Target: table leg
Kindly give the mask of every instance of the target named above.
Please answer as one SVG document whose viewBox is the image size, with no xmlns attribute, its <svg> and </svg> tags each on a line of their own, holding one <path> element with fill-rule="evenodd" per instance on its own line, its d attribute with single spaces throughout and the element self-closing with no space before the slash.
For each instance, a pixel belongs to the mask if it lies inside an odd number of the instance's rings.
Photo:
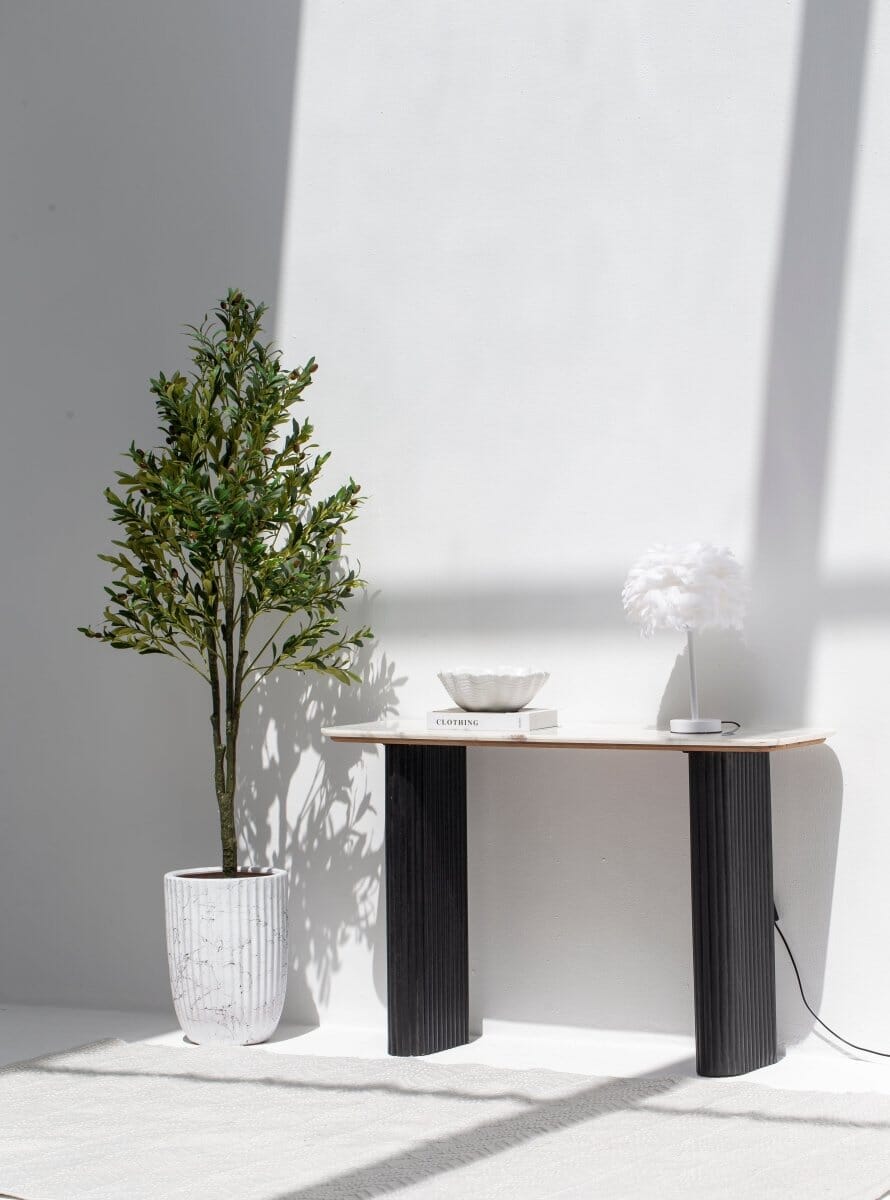
<svg viewBox="0 0 890 1200">
<path fill-rule="evenodd" d="M 389 1054 L 404 1056 L 427 1054 L 469 1042 L 468 987 L 466 747 L 390 745 L 386 746 L 386 800 L 385 829 L 388 1009 Z"/>
<path fill-rule="evenodd" d="M 696 1054 L 697 1072 L 704 1076 L 736 1076 L 777 1061 L 773 913 L 770 772 L 768 752 L 689 752 L 689 764 Z"/>
</svg>

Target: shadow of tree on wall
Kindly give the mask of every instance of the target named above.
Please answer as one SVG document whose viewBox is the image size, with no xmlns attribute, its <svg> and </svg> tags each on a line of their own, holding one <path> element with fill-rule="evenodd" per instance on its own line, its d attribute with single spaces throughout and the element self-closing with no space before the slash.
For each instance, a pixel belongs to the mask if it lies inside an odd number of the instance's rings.
<svg viewBox="0 0 890 1200">
<path fill-rule="evenodd" d="M 285 868 L 290 878 L 289 930 L 291 966 L 287 1012 L 302 1023 L 318 1022 L 318 1006 L 329 1000 L 332 978 L 339 968 L 343 945 L 356 939 L 374 949 L 383 862 L 383 842 L 375 841 L 375 807 L 361 759 L 367 747 L 326 742 L 321 731 L 325 726 L 379 719 L 396 711 L 398 690 L 405 680 L 396 678 L 394 663 L 367 648 L 354 666 L 362 682 L 349 688 L 326 676 L 281 672 L 257 690 L 257 709 L 245 714 L 241 750 L 241 849 L 246 862 Z"/>
</svg>

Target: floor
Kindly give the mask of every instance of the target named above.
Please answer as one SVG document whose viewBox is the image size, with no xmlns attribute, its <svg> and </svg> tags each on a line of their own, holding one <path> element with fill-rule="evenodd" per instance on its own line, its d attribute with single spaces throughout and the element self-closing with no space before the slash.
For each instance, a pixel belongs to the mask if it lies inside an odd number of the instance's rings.
<svg viewBox="0 0 890 1200">
<path fill-rule="evenodd" d="M 470 1044 L 430 1056 L 432 1062 L 475 1062 L 511 1068 L 536 1067 L 595 1076 L 681 1076 L 694 1074 L 694 1043 L 687 1037 L 532 1026 L 490 1021 Z M 39 1006 L 0 1005 L 0 1066 L 105 1038 L 152 1042 L 189 1048 L 171 1012 L 123 1012 Z M 750 1080 L 772 1087 L 805 1090 L 875 1092 L 890 1094 L 890 1059 L 869 1059 L 814 1035 L 802 1043 L 789 1048 L 779 1063 L 751 1074 Z M 307 1027 L 282 1025 L 271 1042 L 255 1048 L 258 1054 L 274 1053 L 377 1058 L 386 1056 L 386 1031 L 327 1026 Z"/>
</svg>

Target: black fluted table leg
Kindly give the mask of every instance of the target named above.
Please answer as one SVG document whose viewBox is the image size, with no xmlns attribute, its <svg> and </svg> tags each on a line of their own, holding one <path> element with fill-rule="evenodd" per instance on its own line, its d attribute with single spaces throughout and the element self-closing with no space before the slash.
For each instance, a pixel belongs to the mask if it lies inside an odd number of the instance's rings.
<svg viewBox="0 0 890 1200">
<path fill-rule="evenodd" d="M 700 1076 L 736 1076 L 777 1061 L 774 952 L 770 770 L 768 752 L 689 752 L 696 1061 Z"/>
<path fill-rule="evenodd" d="M 387 745 L 385 835 L 389 1054 L 404 1056 L 427 1054 L 469 1042 L 468 987 L 466 748 L 446 746 Z"/>
</svg>

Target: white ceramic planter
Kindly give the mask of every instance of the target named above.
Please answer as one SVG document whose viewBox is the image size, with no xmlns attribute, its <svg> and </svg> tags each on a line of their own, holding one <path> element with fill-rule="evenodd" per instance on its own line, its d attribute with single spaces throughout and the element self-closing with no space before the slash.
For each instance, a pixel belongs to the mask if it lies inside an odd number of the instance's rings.
<svg viewBox="0 0 890 1200">
<path fill-rule="evenodd" d="M 195 1043 L 254 1044 L 268 1039 L 277 1027 L 284 1004 L 288 967 L 287 908 L 287 874 L 277 868 L 226 879 L 213 869 L 195 868 L 167 873 L 164 878 L 167 944 L 172 996 L 177 1017 L 186 1035 Z"/>
</svg>

